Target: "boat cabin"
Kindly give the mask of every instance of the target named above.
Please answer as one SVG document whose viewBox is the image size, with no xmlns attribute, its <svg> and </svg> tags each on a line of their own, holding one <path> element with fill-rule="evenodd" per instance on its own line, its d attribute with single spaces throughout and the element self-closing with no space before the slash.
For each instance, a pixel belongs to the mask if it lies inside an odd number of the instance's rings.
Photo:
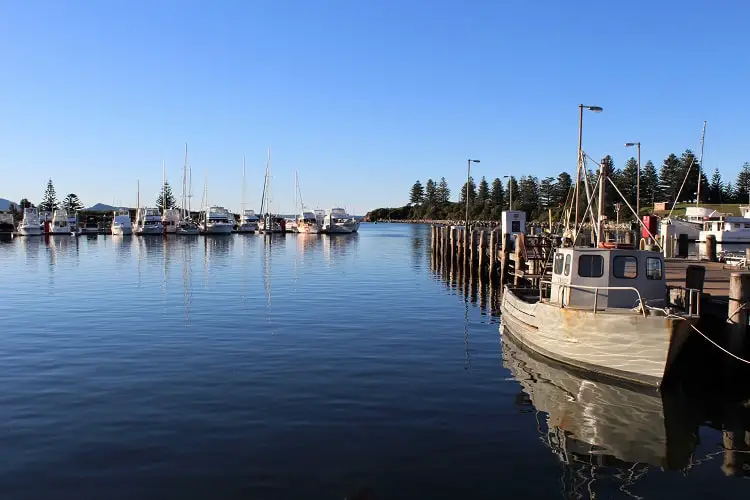
<svg viewBox="0 0 750 500">
<path fill-rule="evenodd" d="M 554 256 L 549 302 L 565 307 L 578 307 L 587 309 L 632 308 L 638 305 L 639 296 L 645 302 L 665 301 L 667 293 L 663 257 L 659 252 L 628 249 L 614 249 L 574 247 L 558 249 Z"/>
<path fill-rule="evenodd" d="M 703 226 L 703 230 L 707 232 L 720 231 L 726 231 L 733 232 L 746 231 L 750 232 L 750 219 L 744 217 L 728 216 L 726 217 L 714 217 L 704 221 Z"/>
</svg>

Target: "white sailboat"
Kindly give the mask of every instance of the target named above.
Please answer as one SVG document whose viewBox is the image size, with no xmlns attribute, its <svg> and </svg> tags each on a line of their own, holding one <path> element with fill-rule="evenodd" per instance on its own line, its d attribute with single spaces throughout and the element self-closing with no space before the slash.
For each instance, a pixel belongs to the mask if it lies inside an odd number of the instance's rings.
<svg viewBox="0 0 750 500">
<path fill-rule="evenodd" d="M 160 211 L 156 208 L 140 207 L 140 201 L 139 180 L 138 182 L 136 220 L 133 230 L 135 235 L 163 235 L 163 229 Z"/>
<path fill-rule="evenodd" d="M 284 231 L 281 224 L 282 219 L 272 213 L 271 214 L 270 181 L 270 159 L 271 155 L 269 146 L 268 151 L 263 193 L 261 203 L 261 211 L 262 219 L 259 225 L 259 231 L 265 234 L 281 233 Z"/>
<path fill-rule="evenodd" d="M 177 235 L 196 235 L 200 233 L 197 225 L 190 216 L 190 209 L 188 201 L 192 195 L 192 177 L 190 173 L 190 184 L 188 187 L 188 167 L 187 163 L 188 157 L 187 143 L 185 143 L 185 152 L 183 172 L 182 196 L 180 218 L 175 231 Z"/>
<path fill-rule="evenodd" d="M 296 232 L 303 234 L 319 234 L 322 228 L 324 213 L 321 211 L 312 212 L 306 211 L 302 199 L 297 172 L 295 170 L 296 198 L 299 202 L 299 210 L 296 225 Z M 297 205 L 295 202 L 295 210 L 297 209 Z"/>
<path fill-rule="evenodd" d="M 258 229 L 259 218 L 252 209 L 246 209 L 246 172 L 245 157 L 243 154 L 242 200 L 240 222 L 237 231 L 239 233 L 255 233 Z"/>
</svg>

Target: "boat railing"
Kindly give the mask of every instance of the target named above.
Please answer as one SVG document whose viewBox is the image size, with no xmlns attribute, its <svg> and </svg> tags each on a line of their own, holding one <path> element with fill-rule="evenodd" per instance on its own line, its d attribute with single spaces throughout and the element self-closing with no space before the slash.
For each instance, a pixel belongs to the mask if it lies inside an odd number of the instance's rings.
<svg viewBox="0 0 750 500">
<path fill-rule="evenodd" d="M 636 295 L 637 300 L 634 304 L 633 308 L 639 308 L 644 317 L 647 316 L 649 307 L 638 289 L 634 287 L 620 286 L 591 286 L 552 282 L 548 280 L 540 282 L 540 300 L 541 302 L 545 289 L 549 288 L 551 297 L 551 288 L 553 284 L 562 288 L 562 290 L 569 289 L 579 290 L 593 292 L 593 311 L 595 315 L 600 310 L 598 306 L 600 292 L 621 291 L 628 292 L 632 292 Z M 690 316 L 700 316 L 700 300 L 701 294 L 700 290 L 675 286 L 667 286 L 667 296 L 665 302 L 669 305 L 680 307 Z M 670 290 L 675 289 L 683 290 L 681 294 L 683 304 L 674 304 L 669 301 L 670 297 Z"/>
</svg>

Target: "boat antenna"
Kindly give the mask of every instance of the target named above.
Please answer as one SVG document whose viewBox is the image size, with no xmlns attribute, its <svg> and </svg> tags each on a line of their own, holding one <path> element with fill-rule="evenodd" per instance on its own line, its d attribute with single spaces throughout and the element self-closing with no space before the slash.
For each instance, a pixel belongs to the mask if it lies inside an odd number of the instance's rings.
<svg viewBox="0 0 750 500">
<path fill-rule="evenodd" d="M 704 120 L 703 125 L 701 137 L 701 148 L 698 169 L 698 182 L 697 187 L 696 206 L 700 205 L 701 190 L 702 178 L 702 169 L 704 148 L 704 144 L 706 125 L 706 120 Z"/>
</svg>

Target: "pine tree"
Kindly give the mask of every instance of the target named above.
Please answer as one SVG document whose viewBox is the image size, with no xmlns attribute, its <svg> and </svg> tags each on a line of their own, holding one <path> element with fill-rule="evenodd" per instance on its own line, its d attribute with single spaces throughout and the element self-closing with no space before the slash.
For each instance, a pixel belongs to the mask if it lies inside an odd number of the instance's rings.
<svg viewBox="0 0 750 500">
<path fill-rule="evenodd" d="M 419 180 L 417 180 L 412 187 L 410 193 L 410 202 L 414 205 L 420 205 L 424 200 L 425 195 L 424 188 Z"/>
<path fill-rule="evenodd" d="M 722 197 L 724 203 L 734 203 L 736 200 L 736 195 L 735 190 L 731 182 L 727 182 L 724 186 L 723 190 Z"/>
<path fill-rule="evenodd" d="M 55 210 L 59 207 L 56 197 L 56 194 L 51 177 L 48 181 L 44 196 L 42 201 L 39 206 L 40 211 L 47 212 L 51 212 Z"/>
<path fill-rule="evenodd" d="M 502 181 L 498 178 L 495 178 L 492 183 L 491 191 L 490 196 L 490 200 L 493 207 L 498 207 L 502 208 L 503 204 L 504 196 L 504 190 Z"/>
<path fill-rule="evenodd" d="M 477 199 L 476 197 L 477 204 L 483 204 L 490 200 L 490 194 L 489 185 L 485 177 L 483 176 L 480 182 L 477 194 Z"/>
<path fill-rule="evenodd" d="M 677 177 L 678 183 L 677 189 L 679 190 L 684 180 L 684 186 L 680 195 L 680 200 L 674 201 L 689 201 L 694 200 L 697 194 L 699 162 L 693 153 L 690 149 L 686 149 L 680 158 Z M 702 184 L 701 188 L 702 190 L 706 187 Z"/>
<path fill-rule="evenodd" d="M 162 192 L 158 196 L 156 202 L 156 207 L 160 209 L 170 209 L 176 207 L 176 202 L 174 197 L 172 193 L 171 187 L 168 182 L 165 181 Z M 163 198 L 165 198 L 167 202 L 163 202 Z"/>
<path fill-rule="evenodd" d="M 34 204 L 30 202 L 27 198 L 24 198 L 20 200 L 19 205 L 20 210 L 23 210 L 27 208 L 34 208 Z"/>
<path fill-rule="evenodd" d="M 476 186 L 474 182 L 473 177 L 469 177 L 469 204 L 471 205 L 475 201 L 476 197 Z M 460 200 L 461 205 L 466 203 L 466 188 L 467 184 L 465 182 L 461 189 Z"/>
<path fill-rule="evenodd" d="M 519 184 L 515 177 L 511 176 L 509 182 L 508 202 L 508 206 L 510 210 L 518 209 L 519 205 L 519 194 L 520 190 L 519 188 Z M 511 198 L 512 200 L 512 207 L 511 204 Z"/>
<path fill-rule="evenodd" d="M 569 194 L 572 184 L 572 179 L 570 175 L 566 172 L 561 172 L 558 176 L 557 181 L 555 185 L 555 204 L 558 206 L 563 206 L 568 199 Z"/>
<path fill-rule="evenodd" d="M 745 203 L 749 201 L 750 193 L 750 163 L 746 161 L 743 165 L 738 175 L 734 188 L 733 198 L 735 199 L 737 203 Z"/>
<path fill-rule="evenodd" d="M 661 199 L 661 193 L 659 183 L 659 179 L 654 165 L 649 159 L 644 166 L 641 173 L 641 195 L 640 206 L 646 206 L 650 205 L 653 206 L 657 199 Z"/>
<path fill-rule="evenodd" d="M 545 209 L 552 207 L 555 203 L 555 179 L 552 177 L 546 177 L 539 183 L 540 206 Z"/>
<path fill-rule="evenodd" d="M 426 181 L 425 196 L 425 200 L 428 205 L 432 206 L 436 205 L 437 201 L 437 187 L 435 182 L 431 178 Z"/>
<path fill-rule="evenodd" d="M 708 191 L 708 203 L 722 203 L 723 199 L 724 191 L 724 185 L 719 169 L 715 168 Z"/>
<path fill-rule="evenodd" d="M 522 176 L 518 183 L 518 192 L 517 203 L 515 195 L 514 197 L 514 204 L 517 204 L 519 210 L 525 211 L 532 218 L 538 213 L 539 203 L 539 183 L 537 178 L 533 176 Z"/>
<path fill-rule="evenodd" d="M 62 205 L 65 210 L 70 213 L 84 208 L 83 204 L 80 201 L 78 197 L 75 193 L 69 193 L 63 201 Z"/>
<path fill-rule="evenodd" d="M 445 177 L 441 177 L 441 179 L 438 185 L 436 194 L 437 196 L 437 200 L 439 204 L 447 204 L 450 200 L 450 193 L 451 193 L 446 180 Z"/>
<path fill-rule="evenodd" d="M 683 179 L 680 175 L 682 169 L 680 160 L 673 152 L 668 158 L 664 160 L 663 164 L 659 173 L 659 190 L 668 201 L 678 202 L 677 197 L 679 191 L 682 184 Z"/>
<path fill-rule="evenodd" d="M 638 166 L 637 160 L 632 156 L 626 163 L 617 182 L 618 187 L 630 205 L 635 208 L 636 206 Z"/>
</svg>

